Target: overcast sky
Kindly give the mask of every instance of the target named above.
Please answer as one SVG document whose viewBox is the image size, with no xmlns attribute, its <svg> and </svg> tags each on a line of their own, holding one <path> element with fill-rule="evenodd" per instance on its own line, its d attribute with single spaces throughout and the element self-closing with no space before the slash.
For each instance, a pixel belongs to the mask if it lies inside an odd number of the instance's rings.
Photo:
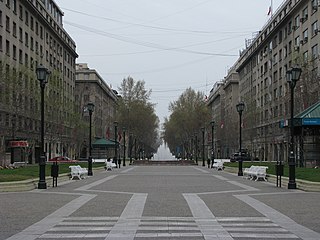
<svg viewBox="0 0 320 240">
<path fill-rule="evenodd" d="M 118 89 L 122 79 L 131 76 L 136 80 L 145 80 L 147 89 L 152 89 L 151 101 L 156 104 L 156 113 L 163 124 L 164 117 L 169 116 L 168 106 L 170 102 L 176 100 L 183 91 L 189 87 L 208 95 L 214 83 L 224 78 L 229 68 L 233 65 L 239 55 L 239 50 L 244 48 L 246 39 L 251 39 L 254 33 L 260 30 L 270 18 L 267 14 L 272 0 L 134 0 L 55 0 L 64 13 L 64 27 L 76 43 L 79 56 L 77 63 L 88 63 L 89 67 L 98 71 L 105 81 L 115 89 Z M 273 13 L 282 4 L 283 0 L 273 0 Z"/>
</svg>

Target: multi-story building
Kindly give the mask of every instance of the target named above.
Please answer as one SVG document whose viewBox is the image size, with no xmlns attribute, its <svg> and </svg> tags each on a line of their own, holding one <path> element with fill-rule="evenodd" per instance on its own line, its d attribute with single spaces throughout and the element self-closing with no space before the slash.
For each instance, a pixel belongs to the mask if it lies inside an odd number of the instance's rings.
<svg viewBox="0 0 320 240">
<path fill-rule="evenodd" d="M 37 162 L 40 150 L 40 86 L 35 73 L 36 68 L 40 63 L 51 71 L 45 91 L 45 150 L 48 158 L 58 155 L 73 155 L 73 145 L 72 136 L 74 113 L 75 67 L 75 60 L 77 56 L 75 43 L 64 29 L 62 19 L 64 14 L 53 0 L 0 0 L 0 91 L 0 158 L 3 164 L 10 162 L 10 145 L 18 147 L 11 149 L 11 161 Z M 21 139 L 20 143 L 15 142 Z"/>
<path fill-rule="evenodd" d="M 210 109 L 211 109 L 212 119 L 214 122 L 214 135 L 213 135 L 215 155 L 216 158 L 229 158 L 232 153 L 238 151 L 239 146 L 239 142 L 237 137 L 233 137 L 238 135 L 238 115 L 236 109 L 236 105 L 239 101 L 239 74 L 235 71 L 236 67 L 236 63 L 232 68 L 230 68 L 227 75 L 224 80 L 216 83 L 213 87 L 210 93 L 207 104 Z"/>
<path fill-rule="evenodd" d="M 302 166 L 305 164 L 313 166 L 319 164 L 320 158 L 320 83 L 319 79 L 320 73 L 319 69 L 320 61 L 319 49 L 320 37 L 319 27 L 320 19 L 320 7 L 318 1 L 286 0 L 279 8 L 264 27 L 253 38 L 246 42 L 246 48 L 240 53 L 240 57 L 228 73 L 223 82 L 215 85 L 211 91 L 208 101 L 208 105 L 212 112 L 212 118 L 215 122 L 214 140 L 216 157 L 229 157 L 231 153 L 239 150 L 239 115 L 236 109 L 236 104 L 240 101 L 245 102 L 245 109 L 242 115 L 242 148 L 248 149 L 252 159 L 271 161 L 286 161 L 288 154 L 290 132 L 288 126 L 290 115 L 290 88 L 286 78 L 286 71 L 297 65 L 302 69 L 302 75 L 295 89 L 294 115 L 298 118 L 309 116 L 312 120 L 297 119 L 295 127 L 295 137 L 297 157 L 297 163 Z"/>
<path fill-rule="evenodd" d="M 96 70 L 89 68 L 87 64 L 83 63 L 76 64 L 76 88 L 75 92 L 76 106 L 77 111 L 82 115 L 84 120 L 88 123 L 89 120 L 88 115 L 85 111 L 86 107 L 89 102 L 93 103 L 95 106 L 94 111 L 92 117 L 92 136 L 93 140 L 101 138 L 114 139 L 114 124 L 117 102 L 118 95 L 116 91 L 111 89 L 106 83 Z M 78 142 L 78 145 L 81 146 L 80 154 L 82 158 L 87 157 L 88 137 L 88 131 L 83 131 L 82 136 L 81 135 L 77 138 L 82 142 Z M 79 127 L 77 131 L 81 131 Z"/>
<path fill-rule="evenodd" d="M 319 52 L 320 34 L 319 30 L 320 16 L 320 10 L 319 1 L 315 0 L 286 0 L 252 41 L 241 53 L 238 63 L 237 70 L 239 74 L 239 92 L 240 98 L 246 103 L 246 108 L 243 114 L 244 125 L 243 134 L 243 145 L 245 146 L 261 160 L 280 160 L 285 161 L 288 156 L 289 128 L 280 128 L 279 122 L 290 118 L 290 89 L 286 77 L 286 71 L 297 65 L 302 68 L 302 75 L 295 89 L 295 103 L 294 115 L 296 115 L 315 103 L 320 100 L 319 69 Z M 300 158 L 302 153 L 300 144 L 299 156 Z M 303 133 L 300 140 L 303 143 Z M 320 156 L 319 149 L 318 156 Z"/>
</svg>

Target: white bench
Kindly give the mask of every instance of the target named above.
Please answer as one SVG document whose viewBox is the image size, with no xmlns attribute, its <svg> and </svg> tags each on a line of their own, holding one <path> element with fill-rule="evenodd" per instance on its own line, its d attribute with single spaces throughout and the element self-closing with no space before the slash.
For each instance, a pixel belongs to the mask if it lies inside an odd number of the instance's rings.
<svg viewBox="0 0 320 240">
<path fill-rule="evenodd" d="M 224 166 L 223 167 L 223 162 L 221 161 L 216 161 L 212 164 L 212 168 L 217 170 L 220 171 L 218 170 L 223 170 Z"/>
<path fill-rule="evenodd" d="M 85 178 L 86 175 L 88 175 L 88 170 L 86 168 L 82 168 L 80 165 L 77 165 L 73 166 L 69 166 L 69 167 L 71 171 L 71 178 L 72 180 L 76 178 L 80 180 L 84 178 Z"/>
<path fill-rule="evenodd" d="M 264 179 L 262 180 L 267 181 L 266 176 L 267 176 L 267 172 L 268 167 L 264 166 L 255 166 L 253 165 L 249 168 L 245 168 L 243 172 L 244 177 L 247 177 L 245 178 L 257 181 L 260 179 Z"/>
<path fill-rule="evenodd" d="M 108 170 L 106 171 L 111 170 L 109 171 L 114 170 L 112 169 L 117 167 L 117 166 L 114 162 L 113 164 L 113 160 L 106 160 L 105 164 L 106 162 L 105 170 Z"/>
</svg>

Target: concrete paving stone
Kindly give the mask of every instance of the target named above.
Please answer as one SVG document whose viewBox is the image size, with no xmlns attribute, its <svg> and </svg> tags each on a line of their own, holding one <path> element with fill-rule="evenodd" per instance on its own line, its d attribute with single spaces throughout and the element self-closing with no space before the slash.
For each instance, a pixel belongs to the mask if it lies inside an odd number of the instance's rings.
<svg viewBox="0 0 320 240">
<path fill-rule="evenodd" d="M 213 171 L 207 168 L 188 166 L 144 166 L 130 167 L 132 166 L 111 171 L 94 172 L 94 176 L 80 181 L 75 181 L 42 191 L 26 192 L 20 194 L 4 195 L 0 194 L 0 200 L 4 196 L 14 211 L 0 208 L 0 213 L 11 214 L 11 222 L 7 224 L 14 227 L 9 230 L 0 225 L 0 240 L 13 236 L 10 240 L 61 239 L 109 239 L 124 240 L 153 239 L 162 240 L 166 239 L 193 240 L 204 239 L 208 240 L 279 239 L 291 239 L 318 240 L 320 223 L 318 201 L 320 195 L 276 188 L 268 183 L 250 181 L 229 173 Z M 34 214 L 34 219 L 27 223 L 23 220 L 28 219 L 28 214 Z M 0 207 L 8 207 L 1 200 Z M 26 199 L 27 213 L 23 204 Z M 22 222 L 22 226 L 14 226 Z"/>
</svg>

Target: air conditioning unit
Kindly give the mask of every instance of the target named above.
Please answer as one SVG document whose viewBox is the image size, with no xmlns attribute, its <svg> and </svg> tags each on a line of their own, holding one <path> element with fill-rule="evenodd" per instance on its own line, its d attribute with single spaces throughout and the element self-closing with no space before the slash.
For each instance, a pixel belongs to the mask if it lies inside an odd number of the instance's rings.
<svg viewBox="0 0 320 240">
<path fill-rule="evenodd" d="M 318 29 L 314 29 L 314 35 L 317 35 L 319 31 Z"/>
<path fill-rule="evenodd" d="M 303 16 L 301 19 L 300 17 L 300 22 L 304 22 L 306 20 Z"/>
<path fill-rule="evenodd" d="M 300 44 L 303 45 L 304 44 L 304 40 L 300 40 Z"/>
<path fill-rule="evenodd" d="M 292 26 L 292 30 L 295 30 L 299 27 L 296 26 Z"/>
<path fill-rule="evenodd" d="M 308 42 L 308 37 L 304 37 L 304 43 Z"/>
<path fill-rule="evenodd" d="M 294 51 L 299 51 L 299 46 L 295 46 L 294 49 Z"/>
</svg>

